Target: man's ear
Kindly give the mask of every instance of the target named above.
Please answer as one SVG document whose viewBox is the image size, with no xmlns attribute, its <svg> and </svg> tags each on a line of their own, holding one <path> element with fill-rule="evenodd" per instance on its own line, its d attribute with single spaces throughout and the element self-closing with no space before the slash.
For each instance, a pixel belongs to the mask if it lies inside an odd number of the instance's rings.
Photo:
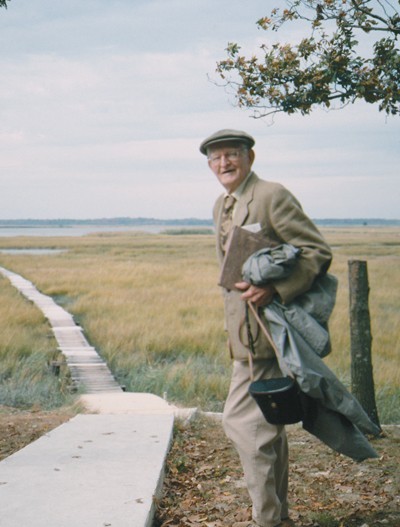
<svg viewBox="0 0 400 527">
<path fill-rule="evenodd" d="M 250 149 L 249 152 L 249 158 L 251 165 L 252 165 L 255 159 L 255 151 L 252 149 Z"/>
</svg>

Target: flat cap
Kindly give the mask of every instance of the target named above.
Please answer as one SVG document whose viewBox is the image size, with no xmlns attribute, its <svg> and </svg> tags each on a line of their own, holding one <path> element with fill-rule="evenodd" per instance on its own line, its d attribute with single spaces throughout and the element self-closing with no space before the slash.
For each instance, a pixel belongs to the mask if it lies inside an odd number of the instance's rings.
<svg viewBox="0 0 400 527">
<path fill-rule="evenodd" d="M 255 142 L 254 138 L 247 133 L 243 131 L 230 129 L 224 129 L 216 132 L 207 138 L 201 143 L 200 148 L 200 152 L 205 155 L 207 155 L 207 148 L 211 146 L 219 143 L 231 141 L 236 142 L 242 143 L 251 148 L 254 146 Z"/>
</svg>

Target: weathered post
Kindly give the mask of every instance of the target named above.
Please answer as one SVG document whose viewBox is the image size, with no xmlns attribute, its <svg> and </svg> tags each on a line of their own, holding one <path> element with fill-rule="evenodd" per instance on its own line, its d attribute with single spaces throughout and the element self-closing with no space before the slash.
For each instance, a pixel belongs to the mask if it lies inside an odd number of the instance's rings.
<svg viewBox="0 0 400 527">
<path fill-rule="evenodd" d="M 358 400 L 372 421 L 380 428 L 379 418 L 376 405 L 371 352 L 371 346 L 372 340 L 368 300 L 369 294 L 369 289 L 367 265 L 365 261 L 352 260 L 348 262 L 349 270 L 350 315 L 351 357 L 351 383 L 352 393 Z"/>
</svg>

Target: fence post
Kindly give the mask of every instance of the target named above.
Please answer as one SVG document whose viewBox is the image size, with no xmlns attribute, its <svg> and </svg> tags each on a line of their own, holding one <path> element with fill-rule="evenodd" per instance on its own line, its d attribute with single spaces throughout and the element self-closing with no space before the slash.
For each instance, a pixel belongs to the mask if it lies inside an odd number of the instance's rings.
<svg viewBox="0 0 400 527">
<path fill-rule="evenodd" d="M 372 335 L 371 334 L 370 317 L 368 301 L 369 293 L 367 262 L 356 260 L 348 261 L 349 273 L 350 315 L 351 359 L 351 387 L 353 395 L 356 397 L 372 421 L 381 429 L 376 405 L 371 352 Z"/>
</svg>

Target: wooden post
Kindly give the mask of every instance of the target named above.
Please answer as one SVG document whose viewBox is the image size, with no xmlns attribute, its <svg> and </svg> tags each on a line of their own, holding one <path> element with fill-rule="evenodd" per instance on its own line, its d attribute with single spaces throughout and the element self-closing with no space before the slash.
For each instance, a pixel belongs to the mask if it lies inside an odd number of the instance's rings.
<svg viewBox="0 0 400 527">
<path fill-rule="evenodd" d="M 351 356 L 351 385 L 352 393 L 358 400 L 372 421 L 380 428 L 379 418 L 376 405 L 371 352 L 372 337 L 371 332 L 369 308 L 368 302 L 369 290 L 367 262 L 363 261 L 353 260 L 348 262 L 349 270 L 350 314 Z"/>
</svg>

